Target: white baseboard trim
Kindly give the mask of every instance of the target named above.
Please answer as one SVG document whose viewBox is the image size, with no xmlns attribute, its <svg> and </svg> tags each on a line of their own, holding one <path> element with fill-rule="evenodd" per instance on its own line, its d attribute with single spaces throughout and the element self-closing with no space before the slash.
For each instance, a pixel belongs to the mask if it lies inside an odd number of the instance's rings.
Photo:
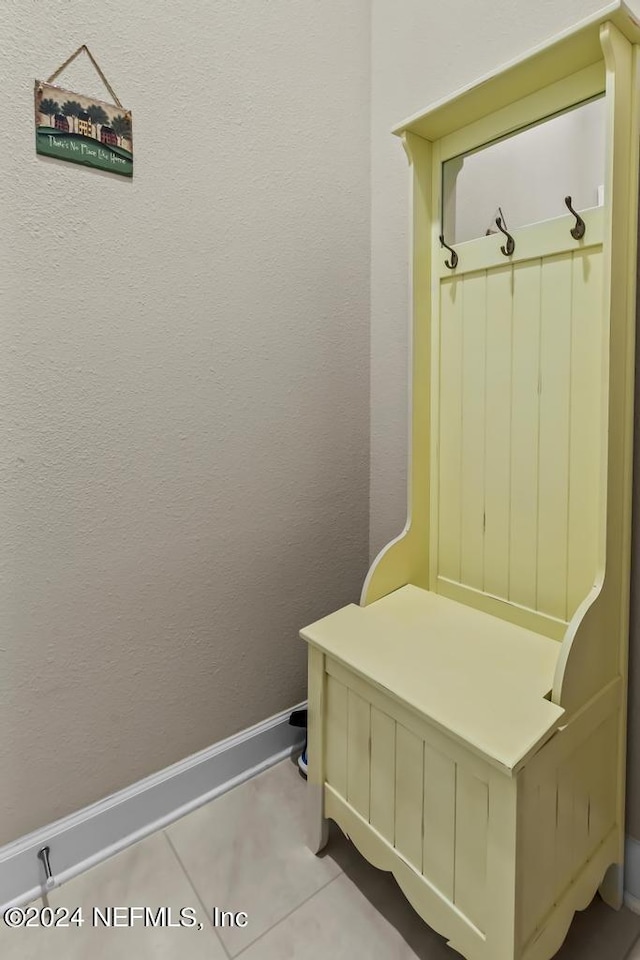
<svg viewBox="0 0 640 960">
<path fill-rule="evenodd" d="M 55 887 L 59 885 L 186 814 L 290 755 L 301 744 L 304 732 L 287 724 L 291 710 L 287 710 L 144 779 L 88 807 L 32 833 L 0 849 L 0 909 L 21 905 L 44 894 L 44 868 L 36 853 L 44 846 L 49 846 Z M 304 703 L 290 709 L 306 708 Z"/>
<path fill-rule="evenodd" d="M 625 893 L 624 895 L 625 905 L 635 913 L 640 914 L 640 842 L 632 837 L 627 835 L 625 842 Z"/>
<path fill-rule="evenodd" d="M 624 905 L 630 910 L 634 913 L 640 915 L 640 899 L 635 898 L 630 893 L 624 892 Z"/>
</svg>

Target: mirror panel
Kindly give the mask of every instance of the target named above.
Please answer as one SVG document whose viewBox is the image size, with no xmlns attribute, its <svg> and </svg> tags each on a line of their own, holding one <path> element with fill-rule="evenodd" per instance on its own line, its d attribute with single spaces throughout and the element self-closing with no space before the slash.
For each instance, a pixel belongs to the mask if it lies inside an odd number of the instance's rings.
<svg viewBox="0 0 640 960">
<path fill-rule="evenodd" d="M 563 198 L 570 194 L 575 209 L 582 210 L 601 204 L 604 176 L 605 110 L 602 96 L 469 153 L 450 159 L 443 164 L 442 216 L 445 239 L 452 244 L 468 241 L 496 231 L 495 218 L 501 213 L 508 230 L 567 214 Z"/>
</svg>

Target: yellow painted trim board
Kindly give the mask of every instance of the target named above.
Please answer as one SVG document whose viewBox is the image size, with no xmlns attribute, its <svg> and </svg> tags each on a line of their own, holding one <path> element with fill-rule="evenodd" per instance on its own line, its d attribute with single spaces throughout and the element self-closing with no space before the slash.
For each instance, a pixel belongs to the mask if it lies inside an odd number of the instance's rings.
<svg viewBox="0 0 640 960">
<path fill-rule="evenodd" d="M 539 90 L 542 79 L 544 87 L 561 80 L 603 59 L 599 38 L 599 29 L 602 22 L 611 21 L 631 43 L 640 44 L 640 18 L 632 13 L 630 7 L 622 2 L 612 2 L 575 26 L 570 28 L 518 58 L 498 68 L 479 80 L 409 118 L 394 128 L 392 132 L 399 136 L 409 131 L 431 141 L 441 139 L 471 122 L 494 112 Z"/>
<path fill-rule="evenodd" d="M 556 115 L 602 95 L 606 84 L 604 61 L 600 60 L 582 70 L 534 92 L 529 95 L 452 132 L 438 141 L 441 162 L 501 140 L 524 128 L 544 121 Z"/>
<path fill-rule="evenodd" d="M 604 216 L 602 207 L 578 211 L 586 226 L 585 237 L 575 240 L 569 233 L 576 220 L 571 216 L 563 216 L 547 221 L 524 226 L 510 231 L 515 241 L 515 251 L 508 261 L 509 266 L 529 260 L 549 257 L 570 251 L 581 252 L 602 245 L 603 238 Z M 506 261 L 500 249 L 505 239 L 498 233 L 489 238 L 483 237 L 455 244 L 454 248 L 459 258 L 455 270 L 448 269 L 442 257 L 438 259 L 436 274 L 438 278 L 454 281 L 467 273 L 505 266 Z"/>
</svg>

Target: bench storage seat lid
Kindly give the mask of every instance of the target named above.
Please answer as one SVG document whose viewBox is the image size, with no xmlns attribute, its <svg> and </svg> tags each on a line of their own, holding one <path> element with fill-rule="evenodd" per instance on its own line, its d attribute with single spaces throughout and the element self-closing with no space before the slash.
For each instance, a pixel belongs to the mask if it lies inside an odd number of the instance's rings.
<svg viewBox="0 0 640 960">
<path fill-rule="evenodd" d="M 416 586 L 408 585 L 365 607 L 349 605 L 303 629 L 301 637 L 475 752 L 493 764 L 514 773 L 559 727 L 564 710 L 548 699 L 561 644 L 556 641 Z"/>
</svg>

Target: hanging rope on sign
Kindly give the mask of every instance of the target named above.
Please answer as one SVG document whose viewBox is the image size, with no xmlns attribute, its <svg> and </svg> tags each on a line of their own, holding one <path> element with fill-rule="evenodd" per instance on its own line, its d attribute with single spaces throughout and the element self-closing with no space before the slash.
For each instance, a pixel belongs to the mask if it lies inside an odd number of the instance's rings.
<svg viewBox="0 0 640 960">
<path fill-rule="evenodd" d="M 59 68 L 53 72 L 46 82 L 51 83 L 84 51 L 89 58 L 94 68 L 110 94 L 115 104 L 122 109 L 125 109 L 116 94 L 103 71 L 94 57 L 86 44 L 82 44 Z"/>
</svg>

